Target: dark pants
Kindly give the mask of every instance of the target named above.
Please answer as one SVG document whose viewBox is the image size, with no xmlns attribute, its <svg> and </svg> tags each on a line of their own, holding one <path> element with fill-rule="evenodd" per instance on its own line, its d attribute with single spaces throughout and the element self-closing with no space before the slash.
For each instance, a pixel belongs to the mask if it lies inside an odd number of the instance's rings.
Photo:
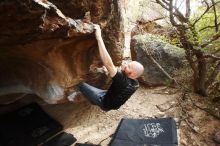
<svg viewBox="0 0 220 146">
<path fill-rule="evenodd" d="M 92 86 L 84 82 L 83 82 L 79 84 L 78 85 L 79 89 L 82 94 L 93 104 L 98 106 L 102 109 L 105 110 L 103 104 L 103 100 L 105 93 L 106 95 L 107 90 L 102 90 Z"/>
</svg>

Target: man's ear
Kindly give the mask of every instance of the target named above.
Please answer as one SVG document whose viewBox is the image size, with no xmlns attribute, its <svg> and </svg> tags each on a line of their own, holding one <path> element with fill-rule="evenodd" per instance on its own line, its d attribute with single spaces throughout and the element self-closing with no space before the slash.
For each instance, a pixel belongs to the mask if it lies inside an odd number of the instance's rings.
<svg viewBox="0 0 220 146">
<path fill-rule="evenodd" d="M 137 75 L 136 72 L 132 72 L 130 75 L 130 76 L 132 79 L 136 79 Z"/>
</svg>

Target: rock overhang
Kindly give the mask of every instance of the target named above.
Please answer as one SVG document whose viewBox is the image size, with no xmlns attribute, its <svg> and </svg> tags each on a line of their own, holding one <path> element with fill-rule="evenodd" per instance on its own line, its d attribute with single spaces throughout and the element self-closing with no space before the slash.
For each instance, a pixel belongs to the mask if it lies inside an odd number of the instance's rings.
<svg viewBox="0 0 220 146">
<path fill-rule="evenodd" d="M 1 67 L 0 76 L 1 83 L 0 88 L 0 93 L 1 95 L 20 92 L 33 93 L 43 98 L 53 98 L 62 99 L 69 87 L 72 87 L 80 82 L 80 81 L 89 79 L 93 84 L 97 84 L 99 86 L 103 86 L 107 83 L 101 80 L 104 80 L 103 74 L 96 72 L 94 68 L 102 66 L 97 47 L 97 43 L 94 34 L 93 23 L 98 23 L 102 25 L 103 31 L 103 36 L 110 54 L 114 54 L 113 59 L 117 66 L 122 60 L 122 41 L 118 39 L 119 35 L 121 38 L 120 27 L 116 25 L 121 23 L 120 21 L 116 24 L 112 24 L 111 22 L 116 22 L 114 19 L 120 19 L 116 13 L 112 14 L 112 9 L 108 6 L 116 7 L 114 2 L 108 1 L 96 1 L 92 2 L 87 0 L 79 1 L 78 0 L 61 2 L 55 0 L 51 2 L 43 0 L 34 0 L 32 1 L 4 1 L 0 3 L 1 11 L 0 21 L 5 23 L 0 27 L 1 33 L 0 44 L 1 48 L 0 67 Z"/>
</svg>

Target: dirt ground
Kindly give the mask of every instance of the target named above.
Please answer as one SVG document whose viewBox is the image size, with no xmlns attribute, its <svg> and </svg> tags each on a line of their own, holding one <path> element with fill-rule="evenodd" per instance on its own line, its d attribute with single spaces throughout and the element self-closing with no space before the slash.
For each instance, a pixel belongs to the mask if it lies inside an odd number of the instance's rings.
<svg viewBox="0 0 220 146">
<path fill-rule="evenodd" d="M 220 121 L 215 118 L 203 110 L 196 107 L 197 105 L 204 108 L 208 105 L 206 103 L 202 98 L 195 95 L 186 95 L 174 88 L 161 87 L 149 88 L 141 86 L 131 98 L 118 110 L 106 112 L 101 111 L 98 107 L 91 105 L 87 102 L 76 104 L 69 103 L 57 105 L 49 105 L 33 95 L 26 96 L 12 105 L 15 108 L 34 101 L 38 102 L 44 110 L 58 121 L 64 126 L 64 131 L 73 134 L 76 139 L 77 137 L 77 143 L 87 143 L 98 144 L 105 146 L 109 143 L 119 123 L 122 118 L 128 118 L 141 119 L 167 117 L 173 117 L 176 121 L 178 129 L 179 145 L 182 146 L 220 146 L 220 144 L 214 143 L 213 138 L 215 133 L 220 130 Z M 214 109 L 218 114 L 219 110 L 218 105 L 213 105 Z M 196 106 L 192 104 L 192 99 L 196 104 Z M 4 111 L 2 107 L 0 111 Z"/>
</svg>

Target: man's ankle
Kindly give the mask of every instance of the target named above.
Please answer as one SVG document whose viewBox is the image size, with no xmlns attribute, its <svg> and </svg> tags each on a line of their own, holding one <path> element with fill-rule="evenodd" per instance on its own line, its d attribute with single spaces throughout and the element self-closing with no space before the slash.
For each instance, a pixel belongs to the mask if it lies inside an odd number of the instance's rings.
<svg viewBox="0 0 220 146">
<path fill-rule="evenodd" d="M 77 96 L 81 95 L 81 93 L 82 92 L 77 91 L 73 92 L 67 96 L 67 99 L 72 102 L 74 101 Z"/>
</svg>

